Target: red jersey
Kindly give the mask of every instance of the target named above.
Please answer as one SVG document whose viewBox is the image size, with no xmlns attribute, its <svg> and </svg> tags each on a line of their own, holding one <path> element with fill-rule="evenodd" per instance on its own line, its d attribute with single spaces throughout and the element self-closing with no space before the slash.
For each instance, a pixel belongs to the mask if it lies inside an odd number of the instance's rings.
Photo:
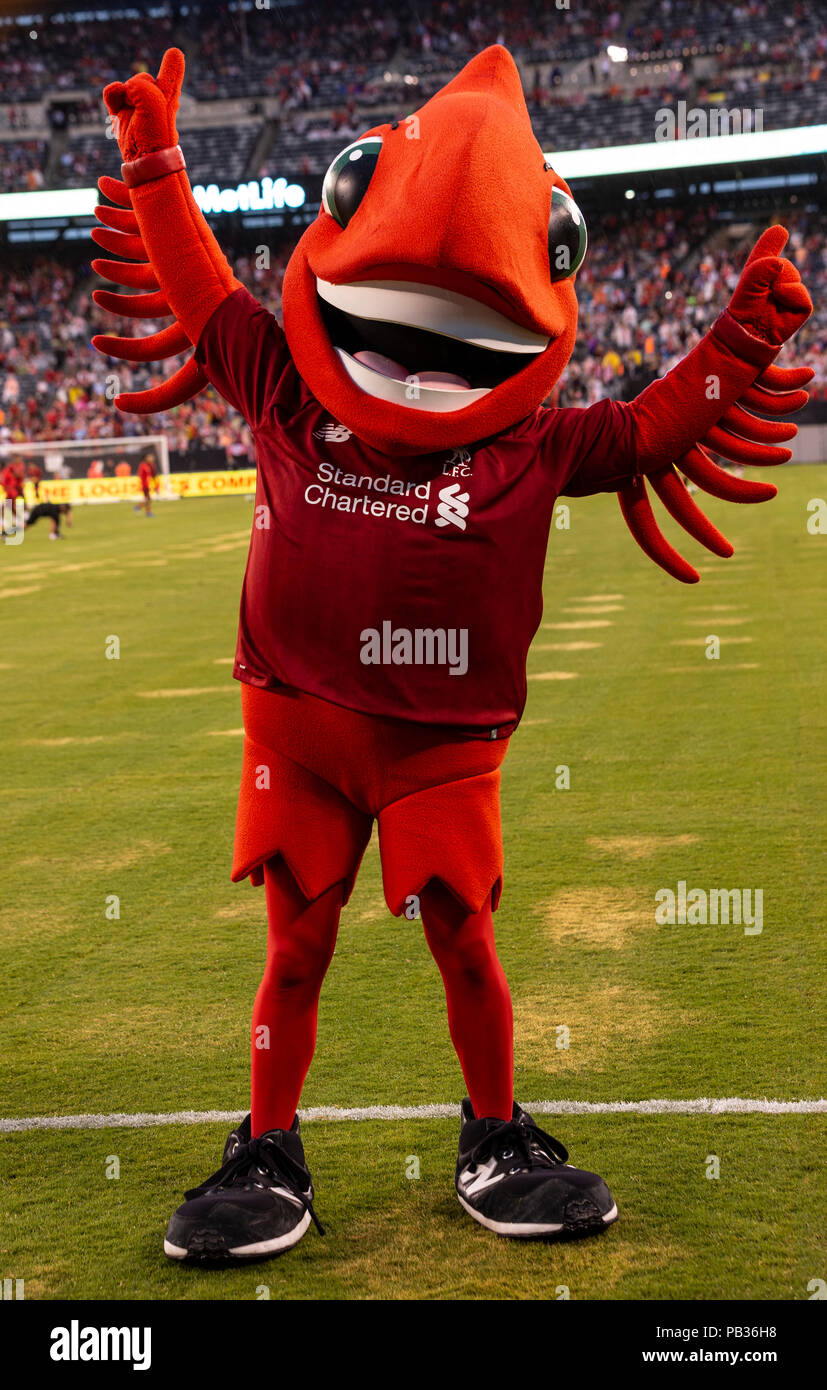
<svg viewBox="0 0 827 1390">
<path fill-rule="evenodd" d="M 0 475 L 0 484 L 2 484 L 7 500 L 15 500 L 23 496 L 23 480 L 17 471 L 10 466 L 7 466 Z"/>
<path fill-rule="evenodd" d="M 148 461 L 141 461 L 138 468 L 138 477 L 142 488 L 145 492 L 149 490 L 150 481 L 155 475 L 156 471 L 154 465 Z"/>
<path fill-rule="evenodd" d="M 258 471 L 253 530 L 243 588 L 234 676 L 263 689 L 285 684 L 360 712 L 452 727 L 479 737 L 505 737 L 518 724 L 526 699 L 526 655 L 542 616 L 542 580 L 554 504 L 560 492 L 576 495 L 615 489 L 635 473 L 634 431 L 626 407 L 606 400 L 588 409 L 538 410 L 492 440 L 418 457 L 394 458 L 368 446 L 328 414 L 295 370 L 279 325 L 246 290 L 238 289 L 222 303 L 204 330 L 195 354 L 210 380 L 251 426 L 256 442 Z"/>
</svg>

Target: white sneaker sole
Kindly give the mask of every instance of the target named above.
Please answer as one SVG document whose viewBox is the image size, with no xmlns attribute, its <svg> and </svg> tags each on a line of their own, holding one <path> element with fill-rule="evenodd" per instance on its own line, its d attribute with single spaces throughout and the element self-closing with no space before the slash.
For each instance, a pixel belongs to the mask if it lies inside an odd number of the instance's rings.
<svg viewBox="0 0 827 1390">
<path fill-rule="evenodd" d="M 571 1233 L 572 1227 L 567 1228 L 564 1223 L 549 1224 L 537 1223 L 510 1223 L 496 1221 L 477 1211 L 457 1193 L 460 1204 L 472 1218 L 487 1229 L 501 1236 L 520 1238 L 557 1235 L 567 1230 Z M 614 1204 L 610 1210 L 602 1216 L 601 1221 L 605 1227 L 614 1222 L 618 1216 L 617 1204 Z M 596 1226 L 583 1229 L 599 1230 L 600 1228 Z"/>
<path fill-rule="evenodd" d="M 220 1256 L 241 1259 L 252 1258 L 279 1253 L 290 1248 L 298 1242 L 306 1232 L 311 1220 L 310 1213 L 305 1210 L 300 1220 L 292 1230 L 272 1239 L 226 1249 Z M 186 1248 L 174 1244 L 164 1238 L 164 1253 L 171 1259 L 184 1260 L 191 1256 L 191 1252 Z"/>
</svg>

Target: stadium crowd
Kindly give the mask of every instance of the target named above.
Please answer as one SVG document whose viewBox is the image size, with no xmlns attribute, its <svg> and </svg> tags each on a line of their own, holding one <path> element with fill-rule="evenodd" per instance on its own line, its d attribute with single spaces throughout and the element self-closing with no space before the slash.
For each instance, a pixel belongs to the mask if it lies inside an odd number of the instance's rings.
<svg viewBox="0 0 827 1390">
<path fill-rule="evenodd" d="M 717 222 L 708 211 L 685 212 L 671 206 L 643 216 L 635 210 L 606 216 L 594 227 L 586 261 L 578 276 L 579 328 L 577 342 L 560 390 L 559 405 L 588 405 L 606 396 L 629 399 L 654 377 L 668 371 L 693 347 L 729 299 L 748 254 L 765 223 L 739 223 L 736 236 L 725 235 L 726 223 Z M 810 391 L 813 400 L 827 401 L 827 313 L 820 287 L 827 287 L 827 251 L 825 247 L 825 219 L 820 214 L 785 214 L 783 219 L 791 234 L 786 252 L 814 291 L 815 314 L 796 339 L 796 359 L 814 367 L 816 375 Z"/>
<path fill-rule="evenodd" d="M 5 141 L 0 146 L 0 155 L 2 159 L 2 191 L 33 191 L 44 186 L 43 174 L 47 150 L 47 142 L 41 139 L 33 139 Z"/>
<path fill-rule="evenodd" d="M 822 0 L 795 0 L 781 12 L 768 0 L 740 0 L 726 9 L 713 0 L 687 4 L 666 0 L 557 7 L 542 0 L 425 0 L 406 6 L 386 0 L 314 0 L 314 4 L 282 4 L 268 8 L 196 4 L 115 22 L 110 14 L 78 21 L 60 13 L 32 24 L 0 23 L 0 91 L 22 122 L 27 101 L 61 101 L 54 128 L 60 141 L 51 170 L 59 186 L 91 183 L 106 163 L 106 150 L 71 135 L 73 123 L 102 120 L 99 93 L 105 83 L 154 66 L 166 46 L 175 40 L 185 47 L 188 62 L 187 93 L 203 104 L 218 99 L 276 98 L 282 121 L 271 155 L 290 172 L 323 172 L 330 157 L 324 138 L 358 132 L 378 105 L 406 114 L 414 91 L 421 101 L 477 50 L 492 41 L 506 43 L 520 62 L 537 133 L 549 149 L 651 138 L 654 111 L 682 99 L 692 104 L 760 110 L 764 129 L 827 119 L 827 17 Z M 46 153 L 40 143 L 0 140 L 0 177 L 4 191 L 38 187 Z M 608 45 L 628 50 L 628 72 L 608 59 Z M 714 73 L 701 60 L 714 54 Z"/>
<path fill-rule="evenodd" d="M 163 417 L 122 416 L 111 403 L 117 391 L 139 390 L 177 369 L 181 359 L 145 366 L 104 359 L 89 347 L 91 333 L 154 333 L 167 322 L 118 320 L 93 306 L 90 295 L 97 280 L 86 261 L 73 266 L 45 255 L 34 262 L 0 270 L 0 444 L 29 439 L 85 439 L 164 432 L 181 467 L 204 449 L 219 449 L 228 468 L 253 460 L 252 443 L 246 424 L 212 389 Z M 589 251 L 577 285 L 580 314 L 577 346 L 553 402 L 562 405 L 586 405 L 605 397 L 628 398 L 672 365 L 694 345 L 726 302 L 761 224 L 739 224 L 736 238 L 727 233 L 728 223 L 708 211 L 661 207 L 656 212 L 633 206 L 591 222 Z M 806 279 L 819 309 L 799 337 L 795 356 L 817 369 L 811 392 L 816 400 L 827 401 L 827 257 L 823 216 L 803 212 L 784 219 L 792 232 L 788 251 Z M 234 273 L 279 318 L 282 279 L 293 241 L 288 239 L 271 248 L 269 269 L 254 252 L 233 255 Z"/>
<path fill-rule="evenodd" d="M 761 107 L 771 122 L 793 124 L 800 106 L 804 120 L 827 119 L 827 18 L 821 0 L 793 0 L 782 12 L 769 0 L 739 0 L 725 11 L 716 0 L 620 0 L 559 8 L 542 0 L 421 0 L 407 6 L 387 0 L 326 0 L 259 7 L 196 3 L 159 5 L 149 14 L 90 12 L 82 19 L 64 11 L 21 23 L 0 20 L 0 177 L 3 191 L 42 188 L 45 169 L 60 185 L 90 185 L 102 171 L 117 172 L 117 148 L 104 137 L 100 90 L 105 83 L 154 66 L 165 46 L 179 41 L 188 53 L 187 92 L 201 102 L 232 96 L 247 126 L 190 131 L 189 168 L 243 168 L 257 146 L 251 103 L 256 94 L 277 98 L 281 121 L 272 148 L 255 172 L 319 173 L 341 146 L 376 119 L 373 107 L 411 109 L 484 44 L 506 42 L 521 63 L 529 107 L 545 149 L 652 137 L 652 114 L 658 105 L 736 103 Z M 91 304 L 92 273 L 88 263 L 38 254 L 32 262 L 21 254 L 0 267 L 0 443 L 24 439 L 89 438 L 167 431 L 172 452 L 184 459 L 205 448 L 219 450 L 229 466 L 252 457 L 250 433 L 212 389 L 162 419 L 120 416 L 110 401 L 118 391 L 139 390 L 179 366 L 179 361 L 139 367 L 100 358 L 88 345 L 93 331 L 150 333 L 164 324 L 114 322 Z M 711 211 L 632 205 L 590 222 L 590 253 L 577 281 L 581 323 L 575 352 L 555 398 L 561 404 L 589 404 L 605 396 L 628 397 L 690 349 L 729 295 L 756 229 L 746 224 L 732 237 L 725 217 Z M 802 212 L 792 219 L 792 253 L 819 304 L 827 304 L 823 217 Z M 268 270 L 236 248 L 235 273 L 279 316 L 282 274 L 293 243 L 275 245 Z M 821 307 L 801 335 L 798 351 L 815 367 L 814 398 L 827 399 L 827 309 Z M 33 129 L 28 102 L 51 102 L 53 148 Z M 628 50 L 623 83 L 606 52 L 610 43 Z"/>
</svg>

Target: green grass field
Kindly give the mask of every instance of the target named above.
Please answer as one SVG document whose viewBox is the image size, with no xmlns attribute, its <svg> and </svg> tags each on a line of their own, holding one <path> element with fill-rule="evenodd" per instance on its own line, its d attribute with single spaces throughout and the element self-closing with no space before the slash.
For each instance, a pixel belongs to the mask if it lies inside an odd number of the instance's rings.
<svg viewBox="0 0 827 1390">
<path fill-rule="evenodd" d="M 530 656 L 529 706 L 503 769 L 506 881 L 497 936 L 515 1000 L 518 1098 L 594 1102 L 735 1097 L 805 1100 L 824 1096 L 824 537 L 807 533 L 807 500 L 827 496 L 827 467 L 785 469 L 777 501 L 750 509 L 709 501 L 708 512 L 737 545 L 734 560 L 715 560 L 684 536 L 683 551 L 702 564 L 703 582 L 691 590 L 665 577 L 634 546 L 611 496 L 574 501 L 569 531 L 553 531 L 546 572 L 546 614 Z M 249 1016 L 265 948 L 263 891 L 228 882 L 240 753 L 240 700 L 230 664 L 252 506 L 242 498 L 161 504 L 150 521 L 125 506 L 79 508 L 65 544 L 50 544 L 43 525 L 0 553 L 0 687 L 6 727 L 2 828 L 5 891 L 0 908 L 0 1113 L 6 1117 L 247 1108 Z M 304 1135 L 327 1237 L 312 1232 L 285 1259 L 229 1271 L 193 1271 L 164 1261 L 163 1226 L 184 1189 L 217 1167 L 226 1125 L 2 1133 L 2 1275 L 25 1279 L 26 1298 L 255 1298 L 262 1284 L 277 1298 L 559 1298 L 808 1298 L 807 1282 L 827 1276 L 822 1236 L 825 1187 L 823 1115 L 576 1115 L 541 1121 L 568 1145 L 573 1161 L 604 1173 L 620 1206 L 620 1220 L 602 1239 L 561 1246 L 512 1244 L 489 1235 L 462 1214 L 452 1190 L 456 1121 L 308 1122 Z M 303 1098 L 304 1106 L 416 1105 L 460 1100 L 463 1082 L 448 1037 L 442 988 L 416 922 L 392 919 L 382 902 L 377 849 L 370 845 L 322 997 L 318 1051 Z M 763 932 L 747 936 L 742 926 L 656 926 L 655 893 L 682 880 L 691 887 L 763 889 Z M 720 660 L 705 658 L 705 639 L 720 637 Z M 570 789 L 556 789 L 556 768 L 570 768 Z M 108 896 L 120 898 L 120 919 L 106 917 Z M 110 637 L 119 637 L 120 659 L 105 658 Z M 105 1176 L 112 1155 L 120 1160 L 120 1178 Z M 405 1176 L 415 1154 L 421 1177 Z M 706 1177 L 714 1154 L 721 1176 Z"/>
</svg>

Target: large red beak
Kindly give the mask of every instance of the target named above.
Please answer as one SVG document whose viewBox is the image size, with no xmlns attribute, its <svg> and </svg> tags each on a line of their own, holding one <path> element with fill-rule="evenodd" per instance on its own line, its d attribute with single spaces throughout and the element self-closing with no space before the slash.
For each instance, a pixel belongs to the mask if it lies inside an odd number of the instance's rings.
<svg viewBox="0 0 827 1390">
<path fill-rule="evenodd" d="M 536 409 L 559 377 L 571 353 L 576 332 L 577 308 L 572 278 L 551 282 L 548 243 L 552 188 L 568 188 L 547 165 L 532 130 L 516 65 L 506 49 L 496 45 L 483 51 L 412 117 L 365 133 L 382 136 L 381 152 L 363 198 L 344 228 L 325 210 L 301 238 L 285 273 L 283 297 L 285 331 L 296 366 L 312 392 L 332 416 L 372 446 L 391 454 L 425 453 L 467 444 L 504 430 Z M 412 369 L 413 384 L 375 382 L 364 362 L 354 367 L 354 344 L 335 341 L 339 328 L 358 339 L 363 330 L 369 348 L 390 341 L 397 362 L 427 364 L 430 341 L 438 367 L 449 357 L 470 389 L 435 393 L 430 386 L 417 391 L 418 368 Z"/>
</svg>

